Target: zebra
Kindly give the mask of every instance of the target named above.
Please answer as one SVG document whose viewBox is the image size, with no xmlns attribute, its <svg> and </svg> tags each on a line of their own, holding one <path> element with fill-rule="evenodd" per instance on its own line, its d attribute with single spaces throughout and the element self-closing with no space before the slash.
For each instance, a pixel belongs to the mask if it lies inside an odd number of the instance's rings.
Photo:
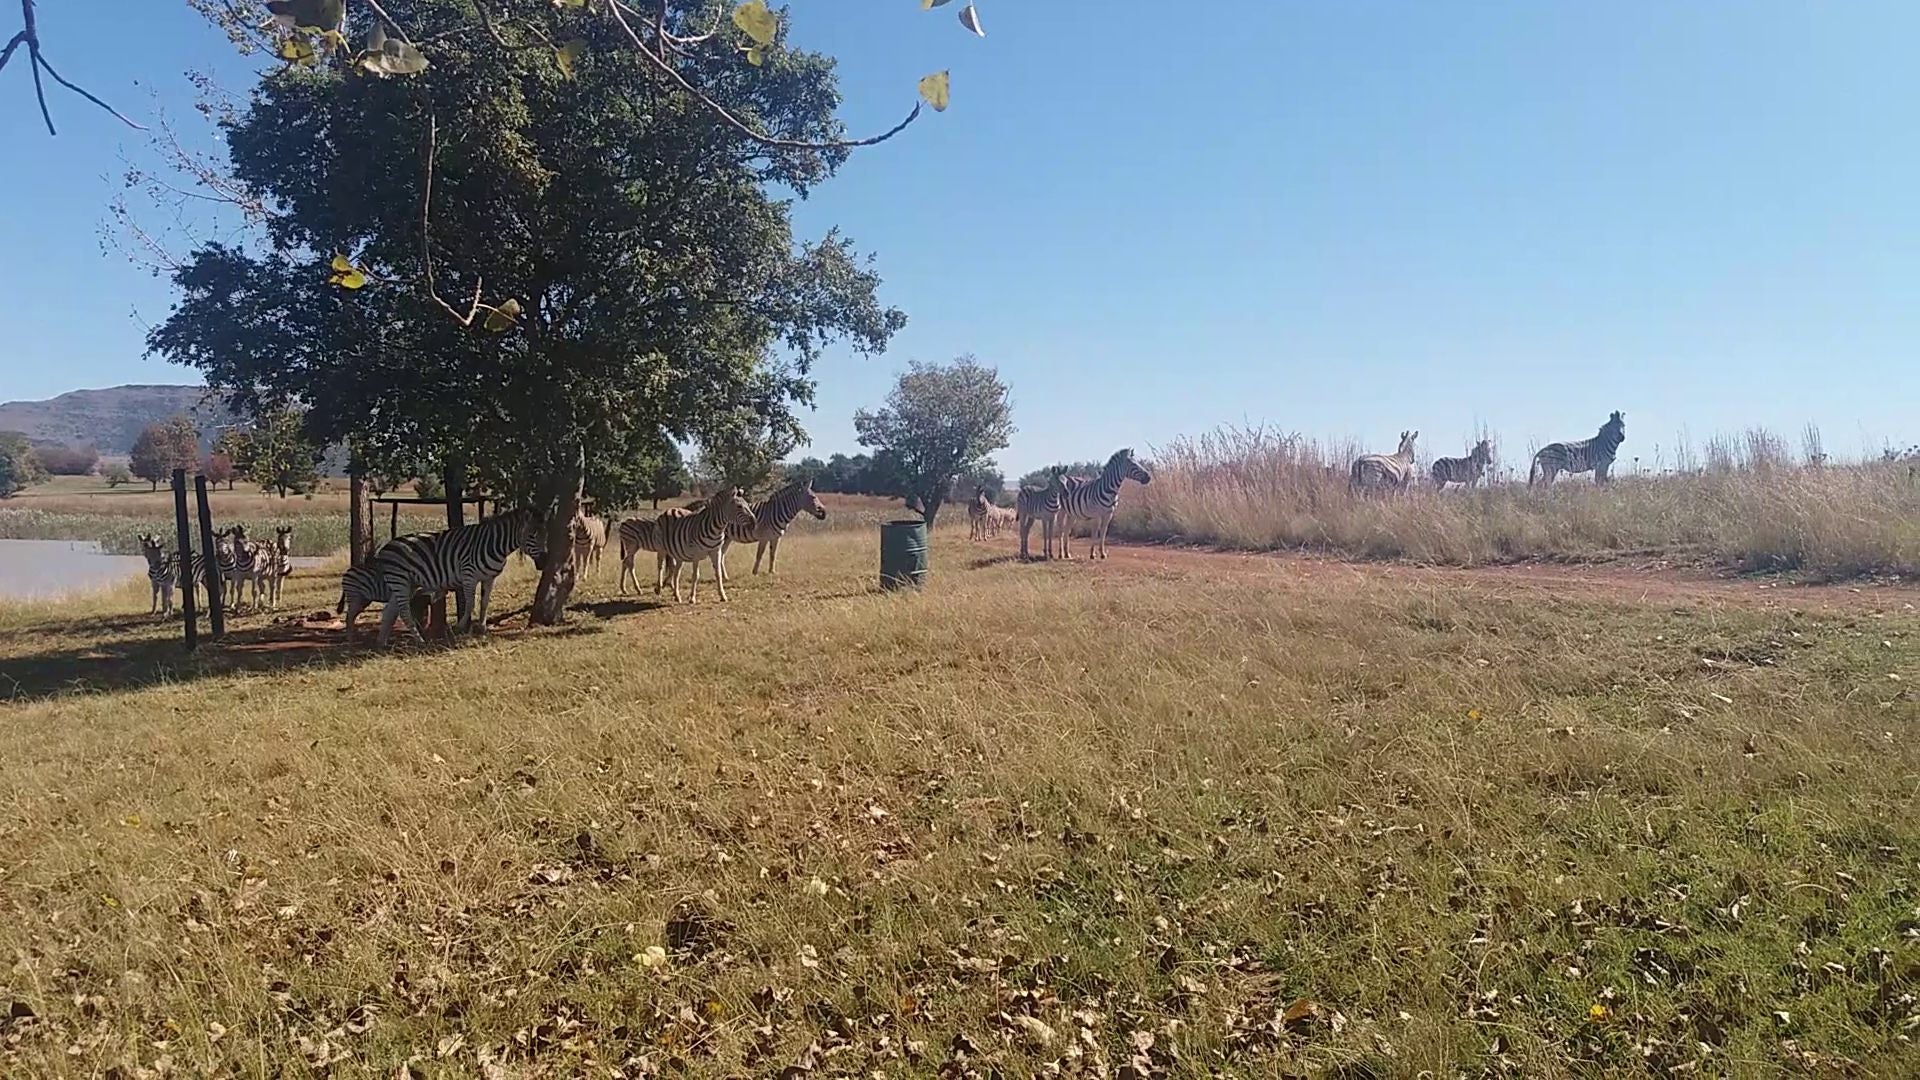
<svg viewBox="0 0 1920 1080">
<path fill-rule="evenodd" d="M 173 592 L 178 576 L 178 565 L 174 555 L 166 550 L 163 541 L 156 535 L 148 533 L 139 538 L 140 549 L 148 564 L 147 575 L 151 588 L 150 615 L 156 614 L 171 618 L 174 608 Z"/>
<path fill-rule="evenodd" d="M 1470 488 L 1477 485 L 1491 463 L 1492 455 L 1490 440 L 1482 438 L 1466 457 L 1444 457 L 1434 460 L 1430 470 L 1431 478 L 1437 488 L 1444 489 L 1448 483 L 1458 482 Z"/>
<path fill-rule="evenodd" d="M 1577 474 L 1592 471 L 1596 484 L 1606 484 L 1619 447 L 1625 440 L 1624 412 L 1614 411 L 1595 436 L 1587 440 L 1572 442 L 1555 442 L 1541 448 L 1534 456 L 1529 478 L 1529 486 L 1552 484 L 1559 473 Z"/>
<path fill-rule="evenodd" d="M 1356 458 L 1351 467 L 1349 485 L 1351 491 L 1386 490 L 1405 492 L 1411 488 L 1414 476 L 1412 465 L 1418 431 L 1402 431 L 1397 451 L 1393 455 L 1370 454 Z"/>
<path fill-rule="evenodd" d="M 717 589 L 722 603 L 727 600 L 720 552 L 730 530 L 754 525 L 754 509 L 736 487 L 731 493 L 710 499 L 697 511 L 664 511 L 656 521 L 656 536 L 659 554 L 664 563 L 664 574 L 673 581 L 675 603 L 680 602 L 679 571 L 683 564 L 692 564 L 693 580 L 688 602 L 696 604 L 699 562 L 703 557 L 711 562 Z"/>
<path fill-rule="evenodd" d="M 757 547 L 752 573 L 759 573 L 761 556 L 765 554 L 769 576 L 774 574 L 778 546 L 787 529 L 801 512 L 808 513 L 818 520 L 826 520 L 827 510 L 813 490 L 811 478 L 794 481 L 781 488 L 768 498 L 752 506 L 753 521 L 749 526 L 730 526 L 720 554 L 723 568 L 726 549 L 733 544 L 755 543 Z"/>
<path fill-rule="evenodd" d="M 278 609 L 283 581 L 292 574 L 291 555 L 291 535 L 294 529 L 290 526 L 276 526 L 275 538 L 268 554 L 269 562 L 267 573 L 269 596 L 269 607 Z"/>
<path fill-rule="evenodd" d="M 424 640 L 418 619 L 409 609 L 414 594 L 454 591 L 460 610 L 456 628 L 483 634 L 493 583 L 502 571 L 511 552 L 528 544 L 528 532 L 536 527 L 536 516 L 531 509 L 519 508 L 479 522 L 434 533 L 411 534 L 388 541 L 369 564 L 381 583 L 379 593 L 385 600 L 378 642 L 382 646 L 389 644 L 393 623 L 403 610 L 408 610 L 409 624 L 416 640 Z M 472 609 L 474 585 L 480 586 L 477 611 Z"/>
<path fill-rule="evenodd" d="M 1090 479 L 1077 477 L 1064 479 L 1064 497 L 1056 515 L 1055 531 L 1060 541 L 1062 558 L 1070 559 L 1071 523 L 1076 519 L 1091 521 L 1088 558 L 1107 558 L 1106 536 L 1125 481 L 1131 479 L 1144 485 L 1151 483 L 1151 474 L 1134 461 L 1131 448 L 1124 448 L 1112 454 L 1099 477 Z"/>
<path fill-rule="evenodd" d="M 601 554 L 606 544 L 608 535 L 608 523 L 602 518 L 582 511 L 577 513 L 569 529 L 573 545 L 573 557 L 577 572 L 584 575 L 597 566 Z"/>
<path fill-rule="evenodd" d="M 986 488 L 983 484 L 977 489 L 974 497 L 968 504 L 970 539 L 984 539 L 990 536 L 997 536 L 1001 528 L 1012 523 L 1016 515 L 1012 509 L 999 506 L 988 497 Z"/>
<path fill-rule="evenodd" d="M 633 582 L 635 592 L 640 591 L 633 565 L 635 556 L 640 550 L 659 552 L 657 523 L 654 519 L 633 518 L 620 521 L 617 532 L 621 564 L 620 589 L 624 592 L 629 579 Z M 656 573 L 656 595 L 664 584 L 664 560 L 657 560 Z"/>
<path fill-rule="evenodd" d="M 1056 465 L 1050 468 L 1048 482 L 1044 488 L 1022 487 L 1017 494 L 1015 511 L 1020 537 L 1020 558 L 1030 559 L 1029 536 L 1033 524 L 1037 521 L 1041 524 L 1045 553 L 1042 558 L 1051 559 L 1056 515 L 1064 504 L 1064 467 Z"/>
<path fill-rule="evenodd" d="M 347 640 L 353 642 L 355 620 L 361 612 L 377 600 L 383 600 L 384 590 L 372 559 L 360 566 L 347 568 L 342 574 L 341 595 L 335 609 L 336 616 L 343 613 Z M 424 618 L 424 609 L 430 598 L 425 592 L 416 592 L 410 600 L 413 618 Z M 460 595 L 456 592 L 457 618 L 464 620 L 465 606 Z"/>
</svg>

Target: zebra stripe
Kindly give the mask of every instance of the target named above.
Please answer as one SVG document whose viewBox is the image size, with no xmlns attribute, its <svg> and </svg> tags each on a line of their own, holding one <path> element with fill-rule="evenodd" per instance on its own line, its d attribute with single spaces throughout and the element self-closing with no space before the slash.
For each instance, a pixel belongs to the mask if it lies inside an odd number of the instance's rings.
<svg viewBox="0 0 1920 1080">
<path fill-rule="evenodd" d="M 1437 488 L 1443 488 L 1449 483 L 1460 483 L 1471 488 L 1477 484 L 1491 463 L 1491 446 L 1489 440 L 1483 439 L 1477 443 L 1467 457 L 1444 457 L 1434 460 L 1430 470 L 1431 477 Z"/>
<path fill-rule="evenodd" d="M 385 599 L 378 642 L 382 647 L 389 643 L 393 623 L 403 609 L 408 609 L 414 593 L 425 592 L 433 596 L 450 589 L 455 592 L 461 611 L 456 628 L 484 632 L 485 618 L 493 584 L 513 551 L 525 545 L 536 518 L 531 509 L 521 508 L 476 523 L 434 533 L 411 534 L 393 539 L 380 549 L 370 564 L 381 583 L 380 595 Z M 418 620 L 409 612 L 409 623 L 416 640 L 424 640 Z M 476 621 L 472 601 L 475 584 L 480 589 Z"/>
<path fill-rule="evenodd" d="M 692 564 L 693 580 L 688 602 L 696 604 L 699 562 L 703 558 L 711 562 L 716 585 L 721 601 L 727 601 L 720 552 L 731 529 L 752 525 L 755 516 L 752 506 L 736 488 L 732 493 L 711 498 L 696 512 L 665 512 L 655 521 L 659 555 L 664 559 L 664 574 L 673 581 L 675 603 L 680 602 L 679 573 L 682 564 Z"/>
<path fill-rule="evenodd" d="M 1352 464 L 1350 474 L 1350 490 L 1357 492 L 1376 490 L 1406 491 L 1411 488 L 1414 474 L 1412 466 L 1418 431 L 1402 431 L 1397 451 L 1391 455 L 1372 454 L 1359 457 Z"/>
<path fill-rule="evenodd" d="M 1051 560 L 1053 551 L 1053 538 L 1056 517 L 1064 504 L 1064 467 L 1055 466 L 1050 469 L 1048 484 L 1043 488 L 1021 488 L 1016 497 L 1015 516 L 1020 535 L 1020 555 L 1022 559 L 1031 558 L 1029 550 L 1029 537 L 1032 526 L 1036 521 L 1041 524 L 1045 551 L 1043 558 Z"/>
<path fill-rule="evenodd" d="M 807 512 L 818 520 L 825 520 L 828 512 L 813 490 L 811 478 L 788 484 L 763 501 L 752 505 L 752 524 L 729 526 L 722 550 L 722 567 L 726 548 L 733 544 L 753 543 L 757 545 L 753 573 L 758 574 L 762 556 L 766 557 L 768 573 L 773 574 L 779 543 L 787 529 L 800 513 Z"/>
<path fill-rule="evenodd" d="M 1144 485 L 1151 482 L 1151 475 L 1134 461 L 1131 448 L 1125 448 L 1113 453 L 1099 477 L 1091 479 L 1075 477 L 1065 478 L 1062 504 L 1057 512 L 1055 531 L 1060 540 L 1062 558 L 1070 559 L 1071 523 L 1076 520 L 1091 521 L 1088 558 L 1107 558 L 1106 537 L 1125 480 L 1132 479 Z"/>
<path fill-rule="evenodd" d="M 628 581 L 632 580 L 636 593 L 639 588 L 633 565 L 635 555 L 641 550 L 658 552 L 657 525 L 654 519 L 633 518 L 621 521 L 618 526 L 621 566 L 620 589 L 624 594 Z M 664 585 L 664 560 L 657 560 L 656 573 L 656 595 Z"/>
<path fill-rule="evenodd" d="M 1559 473 L 1575 474 L 1593 472 L 1596 484 L 1608 483 L 1617 452 L 1625 437 L 1624 412 L 1615 411 L 1594 437 L 1583 441 L 1550 443 L 1534 455 L 1528 485 L 1551 484 Z"/>
</svg>

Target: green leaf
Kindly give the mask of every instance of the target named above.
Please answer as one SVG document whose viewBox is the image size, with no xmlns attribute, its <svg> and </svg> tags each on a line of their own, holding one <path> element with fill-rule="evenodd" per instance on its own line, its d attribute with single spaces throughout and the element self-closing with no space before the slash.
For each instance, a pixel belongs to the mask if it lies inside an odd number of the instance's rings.
<svg viewBox="0 0 1920 1080">
<path fill-rule="evenodd" d="M 958 14 L 959 21 L 964 27 L 979 37 L 985 37 L 975 6 L 969 2 Z"/>
<path fill-rule="evenodd" d="M 576 38 L 565 42 L 555 50 L 555 62 L 563 76 L 568 79 L 574 78 L 576 63 L 587 52 L 588 44 L 584 39 Z"/>
<path fill-rule="evenodd" d="M 765 0 L 748 0 L 735 8 L 732 17 L 734 24 L 758 45 L 765 46 L 772 42 L 778 30 L 778 17 L 768 9 Z"/>
<path fill-rule="evenodd" d="M 918 90 L 922 99 L 936 111 L 944 111 L 949 105 L 949 72 L 944 70 L 924 77 L 918 81 Z"/>
<path fill-rule="evenodd" d="M 498 333 L 511 329 L 517 322 L 522 310 L 519 301 L 513 297 L 503 301 L 488 313 L 484 325 L 487 330 Z"/>
</svg>

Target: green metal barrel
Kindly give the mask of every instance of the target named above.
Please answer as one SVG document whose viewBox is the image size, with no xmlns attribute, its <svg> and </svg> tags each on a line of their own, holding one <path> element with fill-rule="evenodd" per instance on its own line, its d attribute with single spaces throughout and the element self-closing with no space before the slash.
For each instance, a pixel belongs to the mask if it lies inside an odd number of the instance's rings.
<svg viewBox="0 0 1920 1080">
<path fill-rule="evenodd" d="M 881 587 L 887 589 L 909 586 L 919 587 L 923 583 L 928 572 L 928 528 L 923 520 L 898 520 L 883 523 L 881 527 L 880 546 Z"/>
</svg>

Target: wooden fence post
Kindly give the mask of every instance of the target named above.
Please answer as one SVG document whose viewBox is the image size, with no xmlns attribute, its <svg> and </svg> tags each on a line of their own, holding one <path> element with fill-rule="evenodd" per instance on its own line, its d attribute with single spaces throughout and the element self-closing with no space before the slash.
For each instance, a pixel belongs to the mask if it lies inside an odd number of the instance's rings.
<svg viewBox="0 0 1920 1080">
<path fill-rule="evenodd" d="M 192 568 L 193 560 L 187 501 L 185 469 L 176 467 L 171 474 L 175 503 L 177 546 L 183 595 L 182 609 L 185 622 L 185 643 L 189 652 L 197 648 L 198 636 Z"/>
<path fill-rule="evenodd" d="M 217 583 L 209 585 L 209 618 L 212 638 L 219 639 L 225 635 L 224 618 L 223 585 L 219 580 L 208 492 L 204 475 L 196 475 L 194 482 L 202 552 L 206 567 L 216 568 L 212 580 Z"/>
</svg>

